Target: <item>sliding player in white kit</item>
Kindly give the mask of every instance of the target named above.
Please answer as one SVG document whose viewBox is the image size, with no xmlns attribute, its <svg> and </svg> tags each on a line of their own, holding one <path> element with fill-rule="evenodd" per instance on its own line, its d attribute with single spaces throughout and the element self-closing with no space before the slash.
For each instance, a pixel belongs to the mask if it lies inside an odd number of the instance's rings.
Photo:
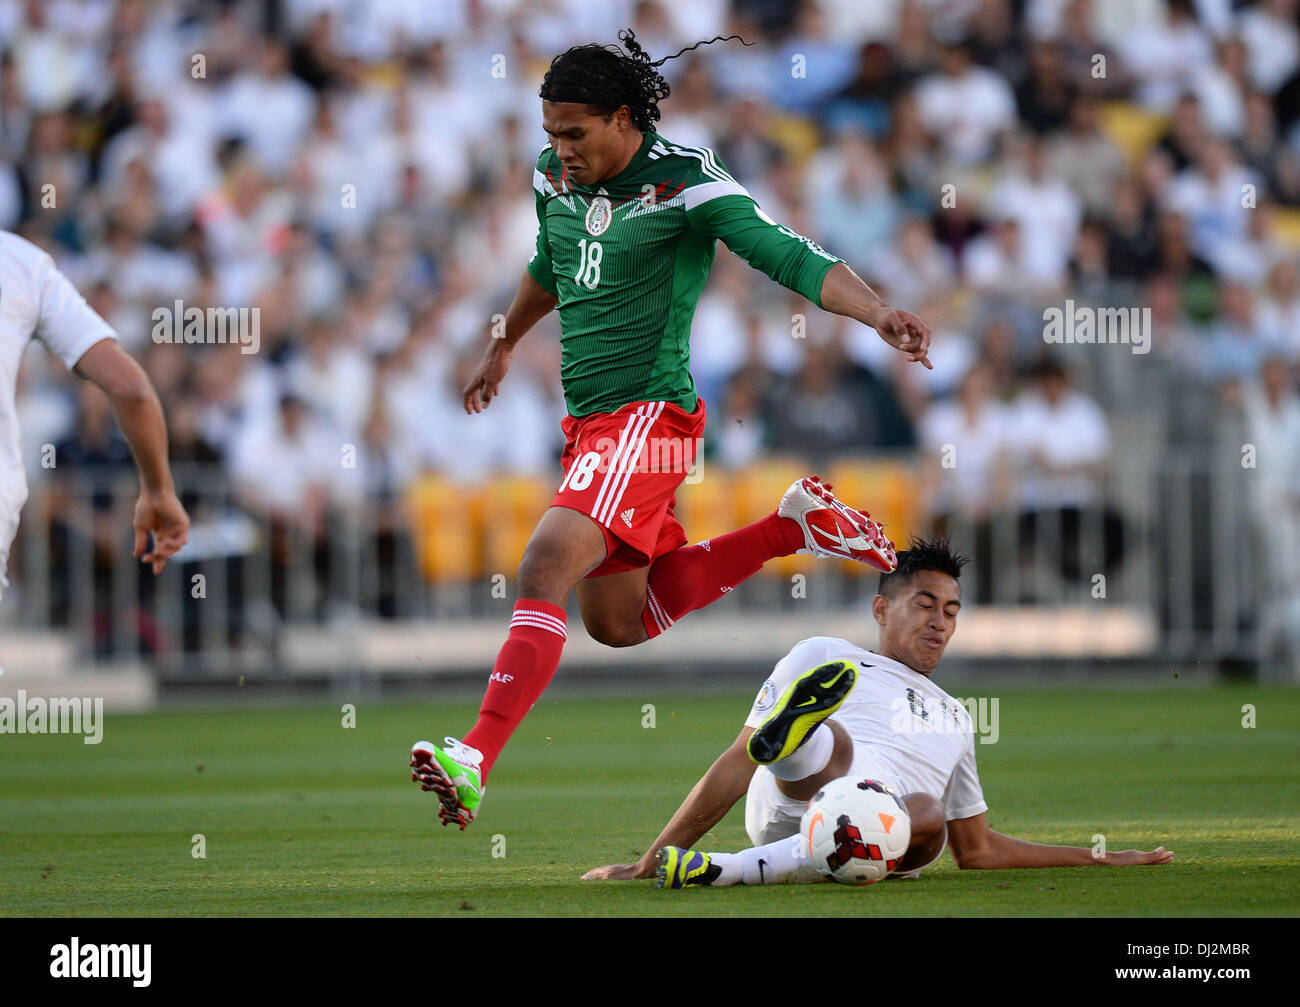
<svg viewBox="0 0 1300 1007">
<path fill-rule="evenodd" d="M 167 433 L 162 409 L 147 375 L 118 344 L 115 332 L 89 305 L 44 250 L 14 234 L 0 230 L 0 600 L 9 584 L 6 575 L 8 555 L 28 493 L 15 405 L 17 374 L 30 339 L 38 338 L 75 373 L 100 387 L 110 399 L 118 424 L 134 455 L 141 486 L 132 521 L 135 537 L 133 556 L 152 566 L 156 575 L 187 540 L 189 519 L 174 491 L 167 455 Z M 148 534 L 155 536 L 151 549 Z"/>
<path fill-rule="evenodd" d="M 845 776 L 881 780 L 902 796 L 912 823 L 908 852 L 890 876 L 913 877 L 940 857 L 946 842 L 960 868 L 1011 868 L 1168 863 L 1173 855 L 1163 849 L 1095 854 L 1093 848 L 1043 845 L 1014 838 L 990 830 L 976 766 L 974 726 L 965 707 L 929 679 L 954 630 L 961 603 L 958 578 L 965 559 L 952 553 L 946 541 L 912 541 L 893 573 L 882 575 L 872 611 L 881 632 L 874 653 L 839 638 L 815 637 L 799 642 L 778 664 L 763 686 L 735 743 L 715 761 L 638 864 L 596 868 L 584 880 L 623 880 L 655 876 L 664 888 L 827 881 L 810 863 L 799 823 L 808 801 L 829 781 Z M 689 848 L 746 795 L 746 829 L 754 847 L 735 854 L 697 852 Z"/>
</svg>

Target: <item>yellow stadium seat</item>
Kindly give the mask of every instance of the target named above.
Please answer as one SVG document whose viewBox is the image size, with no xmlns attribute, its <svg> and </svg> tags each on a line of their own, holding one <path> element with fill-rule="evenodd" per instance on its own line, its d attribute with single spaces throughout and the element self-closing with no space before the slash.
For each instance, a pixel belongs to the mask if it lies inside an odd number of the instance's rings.
<svg viewBox="0 0 1300 1007">
<path fill-rule="evenodd" d="M 1274 211 L 1274 230 L 1277 237 L 1293 251 L 1300 251 L 1300 210 L 1281 208 Z"/>
<path fill-rule="evenodd" d="M 757 521 L 775 510 L 785 490 L 797 479 L 809 474 L 808 464 L 797 459 L 781 456 L 771 456 L 762 462 L 734 473 L 733 478 L 734 492 L 738 506 L 737 527 Z M 762 574 L 787 580 L 797 573 L 808 573 L 817 560 L 805 555 L 792 555 L 769 562 L 762 569 Z"/>
<path fill-rule="evenodd" d="M 482 491 L 475 492 L 440 476 L 426 475 L 415 481 L 408 491 L 407 502 L 413 523 L 412 534 L 416 547 L 419 569 L 428 580 L 441 583 L 470 581 L 481 572 L 482 564 L 477 546 L 482 526 Z"/>
<path fill-rule="evenodd" d="M 847 504 L 867 511 L 875 521 L 883 523 L 888 537 L 895 542 L 896 548 L 902 548 L 908 536 L 918 530 L 915 519 L 919 496 L 919 482 L 910 465 L 895 459 L 845 459 L 832 465 L 825 480 L 833 486 L 836 496 Z M 846 573 L 859 575 L 869 572 L 864 565 L 845 561 Z"/>
<path fill-rule="evenodd" d="M 684 483 L 677 489 L 675 512 L 677 519 L 683 526 L 690 542 L 697 542 L 735 529 L 740 523 L 736 498 L 730 473 L 716 466 L 706 466 L 698 483 Z"/>
<path fill-rule="evenodd" d="M 1123 101 L 1105 102 L 1101 108 L 1101 130 L 1126 154 L 1131 164 L 1140 161 L 1157 141 L 1168 127 L 1168 117 L 1149 112 L 1137 105 Z"/>
<path fill-rule="evenodd" d="M 820 145 L 820 137 L 815 123 L 809 119 L 799 116 L 770 113 L 768 120 L 768 134 L 786 153 L 795 163 L 802 163 L 816 152 Z"/>
<path fill-rule="evenodd" d="M 492 480 L 484 495 L 483 506 L 485 564 L 488 574 L 503 573 L 512 581 L 529 538 L 554 496 L 553 480 L 524 476 L 503 476 Z"/>
</svg>

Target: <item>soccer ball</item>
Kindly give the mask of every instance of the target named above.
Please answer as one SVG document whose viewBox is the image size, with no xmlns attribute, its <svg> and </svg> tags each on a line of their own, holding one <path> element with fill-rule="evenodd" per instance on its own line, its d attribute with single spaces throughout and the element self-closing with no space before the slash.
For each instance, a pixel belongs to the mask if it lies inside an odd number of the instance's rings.
<svg viewBox="0 0 1300 1007">
<path fill-rule="evenodd" d="M 822 874 L 840 883 L 851 885 L 867 885 L 883 879 L 894 869 L 906 853 L 910 839 L 910 819 L 902 800 L 890 787 L 876 780 L 853 777 L 843 777 L 830 782 L 811 799 L 801 821 L 801 832 L 806 842 L 811 863 Z"/>
</svg>

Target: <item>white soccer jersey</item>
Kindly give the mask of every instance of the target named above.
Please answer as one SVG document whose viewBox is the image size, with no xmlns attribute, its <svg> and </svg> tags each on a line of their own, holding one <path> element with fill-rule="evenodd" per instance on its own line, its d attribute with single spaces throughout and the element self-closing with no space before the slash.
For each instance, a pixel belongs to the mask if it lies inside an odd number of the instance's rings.
<svg viewBox="0 0 1300 1007">
<path fill-rule="evenodd" d="M 930 678 L 895 661 L 838 638 L 812 637 L 797 644 L 777 665 L 759 693 L 745 725 L 757 729 L 790 683 L 799 675 L 823 663 L 840 658 L 853 661 L 859 669 L 858 682 L 833 717 L 848 731 L 855 745 L 855 764 L 877 765 L 889 784 L 904 793 L 924 792 L 943 800 L 948 820 L 971 817 L 987 810 L 976 770 L 974 725 L 965 706 L 932 682 Z"/>
<path fill-rule="evenodd" d="M 71 369 L 91 346 L 105 338 L 116 338 L 115 332 L 88 304 L 68 279 L 56 267 L 51 257 L 38 247 L 12 233 L 0 230 L 0 591 L 6 586 L 5 562 L 21 509 L 28 492 L 15 405 L 17 373 L 30 339 L 37 337 Z"/>
</svg>

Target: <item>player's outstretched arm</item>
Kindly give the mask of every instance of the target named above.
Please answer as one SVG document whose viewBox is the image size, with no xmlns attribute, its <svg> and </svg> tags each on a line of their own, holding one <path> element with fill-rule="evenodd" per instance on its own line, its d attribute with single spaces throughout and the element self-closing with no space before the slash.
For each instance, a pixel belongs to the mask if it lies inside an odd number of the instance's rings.
<svg viewBox="0 0 1300 1007">
<path fill-rule="evenodd" d="M 671 845 L 688 848 L 717 824 L 746 792 L 757 767 L 747 753 L 747 741 L 754 728 L 745 727 L 731 746 L 722 753 L 693 789 L 655 841 L 636 864 L 611 865 L 594 869 L 584 874 L 582 880 L 630 880 L 654 877 L 657 865 L 656 852 L 662 847 Z"/>
<path fill-rule="evenodd" d="M 557 305 L 558 299 L 538 283 L 529 272 L 525 270 L 515 297 L 507 311 L 503 332 L 493 335 L 477 370 L 463 391 L 463 404 L 467 413 L 480 413 L 498 393 L 500 383 L 506 375 L 515 346 L 526 332 Z"/>
<path fill-rule="evenodd" d="M 1117 866 L 1170 863 L 1173 855 L 1162 846 L 1153 851 L 1130 850 L 1099 853 L 1088 847 L 1057 846 L 1034 843 L 1002 834 L 989 828 L 985 813 L 948 822 L 948 844 L 960 869 L 998 869 L 1106 865 Z"/>
<path fill-rule="evenodd" d="M 853 318 L 875 329 L 885 342 L 908 355 L 908 361 L 923 363 L 930 370 L 934 366 L 927 357 L 932 335 L 923 322 L 913 313 L 889 307 L 846 263 L 838 262 L 825 274 L 820 294 L 821 305 L 826 311 Z"/>
<path fill-rule="evenodd" d="M 102 339 L 81 356 L 74 369 L 77 374 L 101 388 L 110 399 L 117 422 L 133 453 L 141 484 L 132 523 L 135 535 L 133 556 L 152 566 L 155 575 L 161 572 L 167 559 L 178 551 L 188 539 L 189 519 L 175 492 L 167 456 L 167 433 L 163 412 L 152 385 L 142 368 L 114 339 Z M 154 548 L 148 549 L 149 532 L 154 534 Z"/>
</svg>

